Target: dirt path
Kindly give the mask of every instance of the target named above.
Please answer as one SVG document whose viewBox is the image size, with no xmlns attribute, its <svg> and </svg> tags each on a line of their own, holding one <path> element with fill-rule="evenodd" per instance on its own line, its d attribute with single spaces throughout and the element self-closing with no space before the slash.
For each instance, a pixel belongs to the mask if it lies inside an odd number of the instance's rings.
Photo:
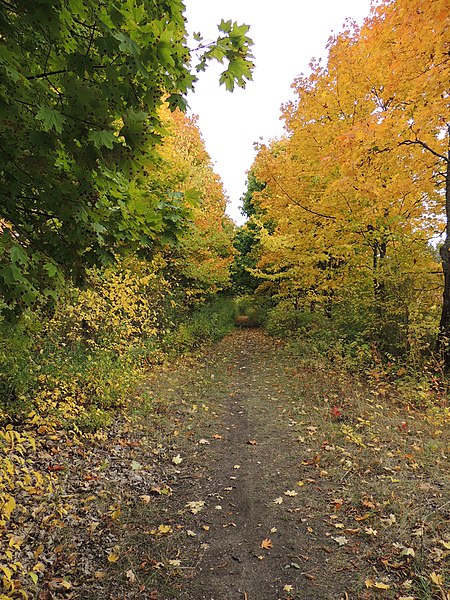
<svg viewBox="0 0 450 600">
<path fill-rule="evenodd" d="M 52 586 L 61 572 L 74 583 L 68 591 L 42 593 L 39 600 L 107 600 L 418 600 L 450 600 L 446 587 L 450 554 L 450 474 L 448 470 L 450 431 L 440 425 L 439 413 L 421 412 L 402 400 L 381 377 L 368 386 L 344 370 L 318 359 L 296 358 L 279 343 L 258 330 L 244 329 L 233 333 L 200 356 L 153 369 L 136 404 L 134 417 L 112 431 L 100 448 L 94 447 L 89 455 L 94 462 L 85 468 L 95 473 L 84 486 L 83 518 L 87 526 L 82 542 L 78 528 L 56 566 Z"/>
<path fill-rule="evenodd" d="M 183 515 L 185 529 L 192 533 L 184 538 L 184 548 L 179 550 L 181 565 L 188 566 L 186 574 L 173 592 L 173 597 L 188 600 L 268 600 L 293 597 L 319 600 L 345 598 L 345 592 L 354 588 L 353 567 L 336 549 L 337 544 L 326 535 L 324 520 L 333 510 L 331 493 L 324 478 L 304 480 L 306 463 L 310 476 L 311 449 L 299 442 L 299 428 L 292 416 L 292 406 L 300 407 L 295 385 L 279 355 L 280 349 L 275 342 L 257 330 L 242 330 L 218 346 L 214 355 L 203 367 L 204 384 L 197 392 L 197 404 L 203 404 L 219 416 L 201 432 L 199 447 L 205 449 L 195 461 L 195 475 L 176 486 L 173 498 Z M 195 516 L 188 511 L 188 502 L 205 502 L 204 506 Z M 190 458 L 186 456 L 184 465 L 188 466 Z"/>
</svg>

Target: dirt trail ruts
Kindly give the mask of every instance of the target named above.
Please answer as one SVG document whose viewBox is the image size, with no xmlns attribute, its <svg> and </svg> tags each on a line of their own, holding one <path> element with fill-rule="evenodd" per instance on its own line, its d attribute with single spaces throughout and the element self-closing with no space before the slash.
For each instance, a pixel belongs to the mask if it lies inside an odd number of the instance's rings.
<svg viewBox="0 0 450 600">
<path fill-rule="evenodd" d="M 305 475 L 305 465 L 313 460 L 307 445 L 298 443 L 298 424 L 291 409 L 303 405 L 304 422 L 308 422 L 308 404 L 296 396 L 295 382 L 289 374 L 292 362 L 287 361 L 276 342 L 257 330 L 242 330 L 235 333 L 216 346 L 204 365 L 205 378 L 211 382 L 203 390 L 199 402 L 206 402 L 219 418 L 203 436 L 212 440 L 201 455 L 197 456 L 196 477 L 177 484 L 175 497 L 179 508 L 191 501 L 201 500 L 205 502 L 204 510 L 195 515 L 181 509 L 186 527 L 197 533 L 196 537 L 186 538 L 181 554 L 191 559 L 191 565 L 172 596 L 183 600 L 271 600 L 292 598 L 323 600 L 356 599 L 354 554 L 346 558 L 345 549 L 337 549 L 323 520 L 333 511 L 331 501 L 335 492 L 327 487 L 326 479 L 314 478 L 302 485 Z M 267 539 L 267 549 L 260 546 Z"/>
</svg>

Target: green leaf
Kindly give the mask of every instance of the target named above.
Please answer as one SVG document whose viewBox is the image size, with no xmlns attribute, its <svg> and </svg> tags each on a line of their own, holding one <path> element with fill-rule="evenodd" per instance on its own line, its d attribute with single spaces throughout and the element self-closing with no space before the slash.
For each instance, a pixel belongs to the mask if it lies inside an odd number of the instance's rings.
<svg viewBox="0 0 450 600">
<path fill-rule="evenodd" d="M 58 268 L 54 263 L 46 262 L 43 267 L 44 269 L 51 278 L 55 277 L 59 272 Z"/>
<path fill-rule="evenodd" d="M 10 253 L 11 259 L 14 264 L 19 263 L 26 265 L 28 262 L 28 257 L 24 250 L 18 245 L 16 244 L 11 247 Z"/>
<path fill-rule="evenodd" d="M 137 58 L 140 54 L 140 50 L 136 43 L 127 35 L 121 32 L 117 32 L 113 34 L 116 39 L 120 41 L 119 49 L 124 52 L 132 55 Z"/>
<path fill-rule="evenodd" d="M 88 135 L 88 139 L 93 142 L 96 148 L 100 148 L 104 146 L 110 149 L 114 148 L 113 147 L 114 143 L 118 143 L 118 138 L 110 131 L 105 130 L 97 131 L 91 130 Z"/>
<path fill-rule="evenodd" d="M 42 121 L 44 131 L 49 131 L 55 129 L 58 133 L 62 133 L 63 129 L 63 124 L 66 120 L 64 116 L 58 111 L 49 107 L 41 106 L 35 118 L 38 120 Z"/>
<path fill-rule="evenodd" d="M 179 94 L 172 94 L 172 95 L 168 97 L 167 102 L 171 111 L 173 111 L 177 109 L 177 108 L 183 112 L 185 112 L 187 108 L 187 102 L 185 98 Z"/>
</svg>

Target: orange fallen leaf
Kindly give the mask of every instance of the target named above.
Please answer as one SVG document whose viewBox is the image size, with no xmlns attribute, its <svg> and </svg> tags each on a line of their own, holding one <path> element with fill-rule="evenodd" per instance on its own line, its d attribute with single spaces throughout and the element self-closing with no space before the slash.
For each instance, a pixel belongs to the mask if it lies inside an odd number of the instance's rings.
<svg viewBox="0 0 450 600">
<path fill-rule="evenodd" d="M 253 439 L 250 440 L 249 441 L 248 439 L 247 444 L 252 445 L 257 445 L 257 441 Z"/>
<path fill-rule="evenodd" d="M 266 538 L 261 542 L 260 547 L 264 549 L 269 549 L 273 546 L 272 541 L 268 538 Z"/>
</svg>

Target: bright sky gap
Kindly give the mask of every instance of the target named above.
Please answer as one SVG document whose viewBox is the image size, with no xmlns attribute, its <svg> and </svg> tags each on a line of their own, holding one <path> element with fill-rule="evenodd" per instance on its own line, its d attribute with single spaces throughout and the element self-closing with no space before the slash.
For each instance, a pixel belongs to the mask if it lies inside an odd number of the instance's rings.
<svg viewBox="0 0 450 600">
<path fill-rule="evenodd" d="M 345 20 L 349 18 L 359 23 L 369 14 L 371 0 L 316 0 L 312 2 L 304 0 L 279 0 L 275 3 L 264 0 L 229 0 L 225 3 L 214 0 L 186 0 L 188 27 L 191 32 L 201 31 L 206 40 L 213 40 L 218 36 L 217 24 L 223 19 L 251 25 L 250 36 L 254 42 L 253 52 L 256 65 L 253 81 L 248 84 L 245 90 L 237 89 L 231 94 L 218 84 L 221 69 L 219 65 L 210 65 L 205 73 L 201 73 L 194 93 L 189 93 L 188 100 L 191 113 L 199 115 L 199 124 L 207 149 L 222 180 L 229 199 L 228 213 L 236 223 L 242 224 L 244 219 L 240 212 L 240 199 L 245 191 L 246 172 L 250 167 L 255 156 L 254 143 L 269 140 L 282 134 L 283 128 L 280 118 L 281 105 L 292 98 L 290 87 L 296 77 L 302 73 L 307 73 L 310 60 L 314 57 L 327 58 L 326 44 L 330 36 L 342 30 Z"/>
</svg>

